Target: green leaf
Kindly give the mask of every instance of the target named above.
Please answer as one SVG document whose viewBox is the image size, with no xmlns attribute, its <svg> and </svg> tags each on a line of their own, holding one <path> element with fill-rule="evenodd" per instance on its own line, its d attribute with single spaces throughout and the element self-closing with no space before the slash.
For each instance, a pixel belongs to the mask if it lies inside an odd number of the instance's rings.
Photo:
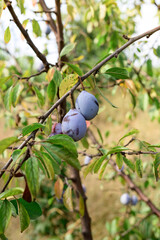
<svg viewBox="0 0 160 240">
<path fill-rule="evenodd" d="M 72 166 L 78 169 L 80 169 L 80 164 L 78 160 L 78 155 L 75 143 L 72 138 L 66 135 L 58 134 L 56 135 L 51 137 L 42 142 L 42 145 L 49 154 L 55 158 L 54 155 L 61 159 L 62 159 Z"/>
<path fill-rule="evenodd" d="M 0 80 L 0 89 L 3 85 L 3 84 L 7 82 L 11 77 L 9 76 L 5 77 L 1 77 Z"/>
<path fill-rule="evenodd" d="M 47 88 L 47 94 L 50 101 L 53 101 L 56 95 L 57 89 L 54 81 L 52 79 Z"/>
<path fill-rule="evenodd" d="M 148 93 L 144 93 L 144 94 L 139 95 L 139 105 L 140 109 L 144 111 L 147 110 L 148 105 L 149 101 L 149 98 Z"/>
<path fill-rule="evenodd" d="M 129 160 L 125 157 L 123 155 L 123 160 L 128 167 L 134 172 L 135 170 L 135 165 Z"/>
<path fill-rule="evenodd" d="M 123 165 L 123 157 L 121 153 L 117 153 L 116 156 L 116 163 L 119 169 L 121 169 Z"/>
<path fill-rule="evenodd" d="M 0 239 L 3 240 L 8 240 L 8 239 L 4 234 L 0 234 Z"/>
<path fill-rule="evenodd" d="M 84 205 L 84 200 L 82 196 L 81 195 L 80 193 L 79 198 L 79 211 L 82 218 L 84 215 L 85 206 Z"/>
<path fill-rule="evenodd" d="M 24 0 L 17 0 L 18 5 L 21 11 L 21 14 L 25 13 L 24 2 Z"/>
<path fill-rule="evenodd" d="M 36 219 L 42 215 L 42 211 L 40 205 L 36 202 L 28 202 L 21 198 L 17 200 L 24 206 L 27 211 L 30 218 L 32 220 Z"/>
<path fill-rule="evenodd" d="M 100 171 L 99 172 L 99 179 L 101 180 L 105 170 L 109 161 L 109 159 L 105 162 L 104 163 L 101 167 Z"/>
<path fill-rule="evenodd" d="M 57 145 L 57 144 L 46 143 L 42 143 L 42 145 L 49 154 L 52 150 L 53 154 L 54 154 L 61 159 L 65 161 L 70 165 L 76 168 L 76 169 L 80 169 L 80 164 L 76 156 L 63 145 L 61 144 Z"/>
<path fill-rule="evenodd" d="M 12 196 L 18 195 L 23 193 L 24 191 L 24 189 L 19 187 L 17 187 L 9 189 L 4 192 L 0 194 L 0 199 L 5 198 Z"/>
<path fill-rule="evenodd" d="M 139 133 L 139 130 L 138 129 L 134 129 L 130 131 L 122 137 L 119 141 L 119 142 L 123 139 L 131 135 Z"/>
<path fill-rule="evenodd" d="M 18 149 L 14 150 L 14 152 L 12 154 L 12 158 L 14 162 L 17 161 L 18 158 L 23 155 L 23 152 L 24 154 L 27 148 L 25 147 L 22 149 Z"/>
<path fill-rule="evenodd" d="M 9 43 L 10 39 L 11 39 L 11 35 L 9 25 L 5 31 L 4 36 L 4 41 L 6 44 Z"/>
<path fill-rule="evenodd" d="M 67 75 L 63 80 L 60 85 L 59 89 L 60 97 L 61 97 L 73 87 L 78 81 L 78 75 L 76 74 L 69 74 L 71 75 Z"/>
<path fill-rule="evenodd" d="M 126 69 L 120 68 L 114 67 L 116 68 L 111 68 L 106 71 L 105 74 L 107 74 L 111 76 L 116 78 L 117 79 L 128 79 L 129 77 L 129 75 Z"/>
<path fill-rule="evenodd" d="M 0 17 L 1 17 L 3 10 L 4 0 L 0 0 Z"/>
<path fill-rule="evenodd" d="M 57 87 L 59 87 L 62 81 L 62 76 L 60 72 L 61 71 L 59 71 L 56 69 L 53 76 L 53 80 Z"/>
<path fill-rule="evenodd" d="M 43 106 L 45 104 L 45 100 L 42 94 L 36 86 L 34 86 L 32 87 L 36 94 L 38 98 L 40 106 Z"/>
<path fill-rule="evenodd" d="M 7 200 L 5 199 L 2 203 L 1 207 L 0 208 L 0 221 L 1 219 L 0 224 L 0 234 L 3 234 L 8 225 L 9 222 L 12 214 L 11 205 L 11 203 Z"/>
<path fill-rule="evenodd" d="M 155 159 L 153 163 L 154 171 L 156 179 L 157 182 L 160 177 L 160 153 L 159 153 L 157 154 L 156 155 Z"/>
<path fill-rule="evenodd" d="M 26 161 L 25 168 L 26 177 L 29 189 L 34 200 L 35 197 L 36 199 L 37 194 L 39 190 L 39 167 L 38 163 L 37 158 L 32 156 L 33 157 L 31 157 Z"/>
<path fill-rule="evenodd" d="M 17 104 L 20 96 L 23 89 L 23 86 L 22 85 L 18 83 L 19 84 L 15 84 L 17 85 L 13 88 L 12 93 L 12 104 L 14 108 Z"/>
<path fill-rule="evenodd" d="M 40 128 L 44 129 L 46 127 L 42 124 L 38 123 L 34 123 L 32 124 L 27 126 L 22 129 L 22 132 L 23 136 L 24 136 L 30 133 L 35 130 L 36 130 Z"/>
<path fill-rule="evenodd" d="M 104 155 L 97 160 L 94 166 L 94 173 L 97 173 L 99 170 L 104 160 L 106 159 L 107 155 L 106 153 L 105 155 Z"/>
<path fill-rule="evenodd" d="M 110 100 L 107 98 L 106 97 L 98 87 L 95 80 L 94 79 L 94 83 L 97 90 L 100 94 L 112 107 L 117 108 L 114 104 L 112 104 Z"/>
<path fill-rule="evenodd" d="M 12 98 L 12 90 L 13 86 L 11 86 L 7 91 L 4 98 L 4 103 L 5 107 L 9 112 L 11 110 Z"/>
<path fill-rule="evenodd" d="M 72 188 L 69 186 L 65 191 L 63 195 L 63 201 L 65 206 L 68 210 L 73 211 L 73 207 L 72 196 Z"/>
<path fill-rule="evenodd" d="M 18 141 L 18 137 L 8 137 L 10 138 L 6 138 L 0 141 L 0 154 L 3 153 L 4 150 L 8 147 L 14 143 Z"/>
<path fill-rule="evenodd" d="M 30 220 L 29 215 L 26 209 L 20 201 L 18 199 L 19 209 L 20 223 L 21 232 L 23 232 L 27 227 L 28 229 L 29 223 L 30 225 Z"/>
<path fill-rule="evenodd" d="M 114 147 L 110 150 L 108 151 L 108 155 L 111 154 L 112 154 L 125 151 L 128 150 L 129 150 L 129 148 L 121 146 L 118 146 Z"/>
<path fill-rule="evenodd" d="M 34 18 L 32 21 L 32 25 L 33 31 L 36 36 L 37 37 L 42 35 L 41 29 L 39 24 Z"/>
<path fill-rule="evenodd" d="M 65 46 L 64 47 L 61 51 L 60 56 L 61 57 L 67 54 L 72 51 L 75 47 L 75 44 L 74 43 L 70 43 Z"/>
<path fill-rule="evenodd" d="M 77 66 L 70 63 L 65 62 L 65 64 L 66 64 L 75 72 L 80 76 L 84 75 L 83 74 L 82 70 Z"/>
<path fill-rule="evenodd" d="M 89 163 L 85 169 L 84 168 L 83 175 L 85 179 L 86 177 L 90 172 L 91 174 L 97 161 L 97 159 L 95 159 L 91 161 L 90 164 Z"/>
<path fill-rule="evenodd" d="M 148 59 L 146 63 L 147 63 L 147 73 L 149 76 L 153 76 L 152 65 L 152 60 L 150 59 Z"/>
<path fill-rule="evenodd" d="M 160 47 L 159 45 L 157 49 L 154 48 L 153 51 L 156 56 L 160 58 Z"/>
<path fill-rule="evenodd" d="M 143 168 L 142 161 L 139 157 L 136 161 L 135 168 L 137 173 L 140 178 L 142 178 L 143 172 Z"/>
<path fill-rule="evenodd" d="M 88 149 L 89 148 L 89 144 L 86 136 L 82 138 L 81 141 L 82 144 L 84 148 Z"/>
</svg>

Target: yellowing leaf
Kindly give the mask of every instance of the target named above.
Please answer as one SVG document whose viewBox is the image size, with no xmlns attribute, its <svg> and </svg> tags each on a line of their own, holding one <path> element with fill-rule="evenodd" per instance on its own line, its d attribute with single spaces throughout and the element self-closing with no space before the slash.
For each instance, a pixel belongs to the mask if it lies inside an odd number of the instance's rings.
<svg viewBox="0 0 160 240">
<path fill-rule="evenodd" d="M 72 191 L 71 187 L 68 187 L 65 191 L 63 197 L 63 201 L 65 206 L 68 210 L 73 211 L 73 207 L 72 196 Z"/>
<path fill-rule="evenodd" d="M 11 35 L 9 25 L 5 31 L 4 36 L 4 40 L 6 44 L 9 43 L 10 39 L 11 39 Z"/>
<path fill-rule="evenodd" d="M 76 74 L 71 74 L 67 76 L 63 79 L 63 80 L 60 85 L 59 92 L 60 90 L 60 97 L 61 97 L 67 92 L 77 83 L 78 79 L 78 75 Z"/>
<path fill-rule="evenodd" d="M 4 1 L 5 0 L 0 0 L 0 17 L 1 17 L 3 9 Z"/>
<path fill-rule="evenodd" d="M 51 67 L 46 75 L 46 80 L 48 80 L 50 82 L 52 80 L 55 70 L 52 66 L 52 69 Z"/>
<path fill-rule="evenodd" d="M 64 186 L 63 182 L 59 177 L 55 183 L 54 188 L 54 189 L 56 197 L 59 199 L 62 197 L 63 190 L 63 186 Z"/>
</svg>

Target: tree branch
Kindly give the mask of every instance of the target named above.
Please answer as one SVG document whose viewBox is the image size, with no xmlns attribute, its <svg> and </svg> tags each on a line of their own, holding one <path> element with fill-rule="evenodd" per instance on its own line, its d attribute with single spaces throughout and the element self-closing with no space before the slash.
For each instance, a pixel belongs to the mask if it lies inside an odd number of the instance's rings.
<svg viewBox="0 0 160 240">
<path fill-rule="evenodd" d="M 41 5 L 43 10 L 46 14 L 48 22 L 48 23 L 50 26 L 56 37 L 57 33 L 57 29 L 56 24 L 51 15 L 50 9 L 48 8 L 44 0 L 39 0 L 40 5 Z"/>
<path fill-rule="evenodd" d="M 6 0 L 5 1 L 6 5 L 9 11 L 13 18 L 15 23 L 25 38 L 29 46 L 30 46 L 37 56 L 43 63 L 47 71 L 48 71 L 49 67 L 49 63 L 48 63 L 46 58 L 45 55 L 42 54 L 35 45 L 31 39 L 27 31 L 28 30 L 25 30 L 23 26 L 20 22 L 12 6 L 10 1 Z"/>
<path fill-rule="evenodd" d="M 129 175 L 127 175 L 122 171 L 118 171 L 116 163 L 111 159 L 110 158 L 109 162 L 116 172 L 122 177 L 123 177 L 126 182 L 131 190 L 135 191 L 139 196 L 141 200 L 145 202 L 150 208 L 153 214 L 154 214 L 158 217 L 160 218 L 160 211 L 152 202 L 142 191 L 132 180 Z M 101 145 L 98 142 L 93 133 L 89 128 L 88 131 L 88 132 L 90 136 L 90 138 L 93 143 L 93 144 L 97 144 L 100 149 Z"/>
<path fill-rule="evenodd" d="M 107 62 L 121 52 L 130 45 L 136 41 L 146 36 L 149 36 L 156 32 L 160 30 L 160 26 L 157 27 L 153 29 L 130 39 L 128 42 L 118 49 L 112 54 L 106 58 L 98 64 L 91 70 L 89 71 L 81 77 L 82 82 L 83 81 L 93 73 L 98 70 Z M 80 81 L 78 81 L 72 88 L 59 99 L 58 100 L 44 115 L 40 116 L 40 123 L 44 123 L 44 122 L 49 116 L 53 111 L 55 109 L 68 97 L 70 93 L 71 93 L 80 85 Z M 20 145 L 18 149 L 22 149 L 26 144 L 32 137 L 32 132 L 25 141 Z M 8 168 L 12 161 L 12 158 L 10 158 L 8 162 L 6 164 L 2 169 L 3 170 L 5 170 Z M 0 179 L 4 173 L 4 171 L 2 171 L 0 174 Z M 37 129 L 36 132 L 38 131 Z"/>
</svg>

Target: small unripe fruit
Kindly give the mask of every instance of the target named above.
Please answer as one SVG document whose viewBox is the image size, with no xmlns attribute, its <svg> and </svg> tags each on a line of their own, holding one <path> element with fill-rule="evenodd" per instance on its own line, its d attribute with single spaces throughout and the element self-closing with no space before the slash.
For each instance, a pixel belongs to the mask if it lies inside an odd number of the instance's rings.
<svg viewBox="0 0 160 240">
<path fill-rule="evenodd" d="M 131 203 L 132 205 L 136 205 L 138 203 L 138 199 L 136 195 L 133 195 L 131 198 Z"/>
<path fill-rule="evenodd" d="M 82 187 L 85 194 L 86 192 L 86 188 L 83 184 Z"/>
<path fill-rule="evenodd" d="M 60 123 L 54 123 L 52 127 L 52 131 L 50 135 L 49 136 L 49 137 L 59 134 L 63 134 L 62 131 L 62 124 Z"/>
<path fill-rule="evenodd" d="M 88 156 L 85 156 L 84 160 L 84 164 L 89 164 L 92 158 Z"/>
<path fill-rule="evenodd" d="M 45 32 L 46 35 L 49 35 L 51 33 L 51 29 L 49 25 L 47 25 Z"/>
<path fill-rule="evenodd" d="M 70 136 L 73 140 L 77 141 L 84 137 L 86 133 L 87 128 L 86 126 L 86 122 L 83 116 L 75 109 L 71 109 L 64 117 L 62 121 L 62 130 L 63 134 L 66 134 Z"/>
<path fill-rule="evenodd" d="M 116 164 L 116 169 L 119 173 L 120 172 L 124 170 L 124 164 L 120 170 L 119 168 Z"/>
<path fill-rule="evenodd" d="M 131 199 L 128 193 L 123 193 L 125 194 L 122 194 L 120 198 L 120 202 L 124 205 L 128 205 L 130 203 Z"/>
<path fill-rule="evenodd" d="M 82 91 L 79 95 L 76 100 L 76 109 L 83 115 L 86 120 L 90 120 L 94 118 L 97 114 L 99 109 L 99 105 L 97 100 L 94 95 L 91 94 L 86 91 Z"/>
</svg>

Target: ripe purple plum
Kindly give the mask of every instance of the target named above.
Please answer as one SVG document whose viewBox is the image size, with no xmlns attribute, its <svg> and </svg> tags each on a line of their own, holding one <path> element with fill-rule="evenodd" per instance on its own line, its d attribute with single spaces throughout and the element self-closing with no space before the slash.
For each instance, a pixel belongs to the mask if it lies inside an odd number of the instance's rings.
<svg viewBox="0 0 160 240">
<path fill-rule="evenodd" d="M 85 156 L 84 160 L 84 164 L 89 164 L 92 158 L 88 156 Z"/>
<path fill-rule="evenodd" d="M 51 29 L 49 25 L 47 25 L 45 32 L 46 35 L 49 35 L 51 33 Z"/>
<path fill-rule="evenodd" d="M 77 141 L 84 137 L 86 133 L 87 128 L 85 119 L 80 112 L 75 109 L 70 109 L 69 111 L 64 117 L 62 121 L 62 130 L 63 134 L 66 134 L 70 136 L 75 141 Z"/>
<path fill-rule="evenodd" d="M 131 199 L 128 193 L 123 193 L 125 194 L 122 194 L 120 198 L 120 202 L 124 205 L 128 205 L 130 203 Z"/>
<path fill-rule="evenodd" d="M 132 205 L 136 205 L 138 203 L 138 199 L 136 195 L 133 195 L 131 198 L 131 203 Z"/>
<path fill-rule="evenodd" d="M 60 123 L 54 123 L 52 127 L 52 131 L 50 135 L 49 136 L 49 137 L 59 134 L 63 134 L 62 131 L 62 124 Z"/>
<path fill-rule="evenodd" d="M 91 94 L 86 91 L 82 91 L 79 95 L 76 100 L 76 109 L 83 115 L 86 120 L 90 120 L 94 118 L 97 114 L 99 109 L 99 105 L 97 100 L 94 95 Z"/>
</svg>

